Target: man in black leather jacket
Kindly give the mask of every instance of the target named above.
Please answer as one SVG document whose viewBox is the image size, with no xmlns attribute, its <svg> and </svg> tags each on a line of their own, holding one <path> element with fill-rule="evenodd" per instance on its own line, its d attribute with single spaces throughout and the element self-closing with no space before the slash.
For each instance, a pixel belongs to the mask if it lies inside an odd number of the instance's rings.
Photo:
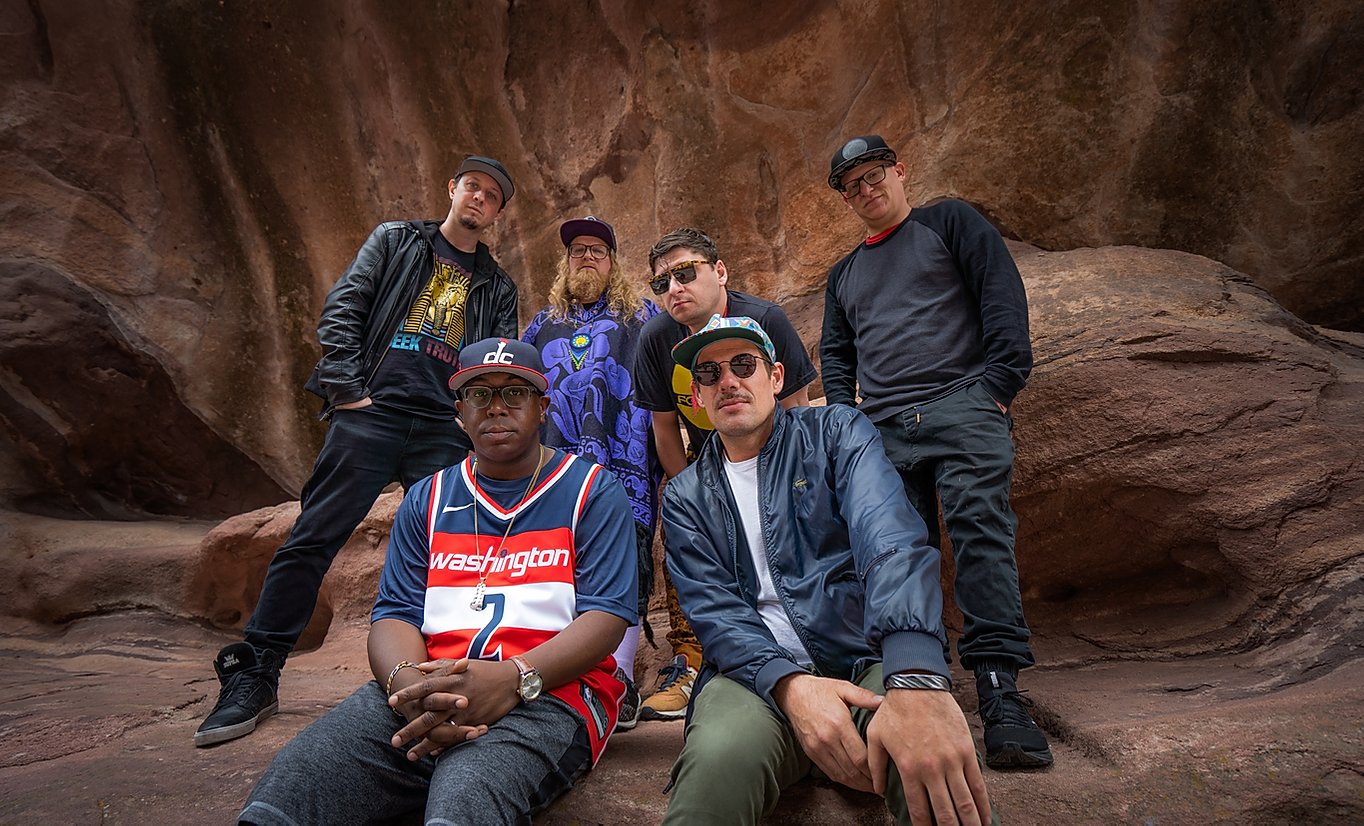
<svg viewBox="0 0 1364 826">
<path fill-rule="evenodd" d="M 387 222 L 376 228 L 328 295 L 317 331 L 323 354 L 306 386 L 324 399 L 323 416 L 331 420 L 325 442 L 301 497 L 301 512 L 287 541 L 274 553 L 259 600 L 241 641 L 223 648 L 214 662 L 222 686 L 217 704 L 193 737 L 196 746 L 207 746 L 248 734 L 277 708 L 278 673 L 310 620 L 324 575 L 335 556 L 387 485 L 398 480 L 406 487 L 465 458 L 471 443 L 456 418 L 453 392 L 447 387 L 463 344 L 491 337 L 514 338 L 518 333 L 517 288 L 479 239 L 512 198 L 514 186 L 504 167 L 494 159 L 470 155 L 448 183 L 451 206 L 444 221 Z"/>
<path fill-rule="evenodd" d="M 843 405 L 783 410 L 776 400 L 785 375 L 766 334 L 755 320 L 718 317 L 673 349 L 673 359 L 693 375 L 693 391 L 719 435 L 705 444 L 696 462 L 669 483 L 662 499 L 668 563 L 683 610 L 703 645 L 704 663 L 693 696 L 684 747 L 672 771 L 674 787 L 665 823 L 755 823 L 775 807 L 781 789 L 818 768 L 825 776 L 854 788 L 881 793 L 898 821 L 976 824 L 990 820 L 990 805 L 967 723 L 951 692 L 945 655 L 938 552 L 927 543 L 927 526 L 909 504 L 874 426 L 863 414 Z"/>
</svg>

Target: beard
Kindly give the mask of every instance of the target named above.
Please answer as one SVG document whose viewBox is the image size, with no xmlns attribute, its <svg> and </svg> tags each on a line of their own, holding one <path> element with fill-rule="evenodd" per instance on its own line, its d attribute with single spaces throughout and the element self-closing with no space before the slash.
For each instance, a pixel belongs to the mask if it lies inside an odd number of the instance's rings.
<svg viewBox="0 0 1364 826">
<path fill-rule="evenodd" d="M 585 305 L 591 305 L 599 299 L 607 287 L 609 280 L 609 273 L 601 273 L 589 266 L 582 266 L 568 272 L 566 287 L 569 298 L 574 302 Z"/>
</svg>

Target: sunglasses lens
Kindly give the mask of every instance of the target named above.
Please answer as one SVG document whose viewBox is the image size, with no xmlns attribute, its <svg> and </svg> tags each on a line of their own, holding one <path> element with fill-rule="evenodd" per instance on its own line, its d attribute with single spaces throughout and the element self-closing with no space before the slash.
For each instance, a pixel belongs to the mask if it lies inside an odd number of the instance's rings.
<svg viewBox="0 0 1364 826">
<path fill-rule="evenodd" d="M 736 377 L 740 379 L 745 379 L 751 377 L 754 373 L 756 369 L 756 361 L 754 357 L 740 354 L 729 362 L 730 368 Z"/>
<path fill-rule="evenodd" d="M 662 295 L 668 291 L 670 284 L 670 276 L 665 273 L 664 275 L 651 279 L 649 283 L 651 291 L 656 295 Z"/>
<path fill-rule="evenodd" d="M 669 272 L 679 283 L 684 285 L 693 282 L 697 276 L 695 262 L 689 262 Z"/>
<path fill-rule="evenodd" d="M 697 383 L 703 386 L 712 386 L 718 382 L 720 375 L 721 367 L 719 363 L 715 362 L 705 362 L 694 365 L 692 373 Z"/>
</svg>

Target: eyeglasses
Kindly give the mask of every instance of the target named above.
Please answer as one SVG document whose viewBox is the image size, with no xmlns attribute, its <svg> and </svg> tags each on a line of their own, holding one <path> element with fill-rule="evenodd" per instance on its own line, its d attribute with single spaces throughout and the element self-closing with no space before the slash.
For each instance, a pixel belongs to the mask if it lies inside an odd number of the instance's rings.
<svg viewBox="0 0 1364 826">
<path fill-rule="evenodd" d="M 756 370 L 759 362 L 771 364 L 769 360 L 747 353 L 742 353 L 735 356 L 730 361 L 709 361 L 696 363 L 692 369 L 692 374 L 697 383 L 702 386 L 713 386 L 720 380 L 722 373 L 722 365 L 728 364 L 730 370 L 737 379 L 746 379 L 752 376 Z"/>
<path fill-rule="evenodd" d="M 885 179 L 887 170 L 892 164 L 882 164 L 851 180 L 845 180 L 841 182 L 840 191 L 845 199 L 855 197 L 862 188 L 859 184 L 869 187 L 880 183 Z"/>
<path fill-rule="evenodd" d="M 685 285 L 694 281 L 697 276 L 696 265 L 710 263 L 703 260 L 690 260 L 673 266 L 650 280 L 649 285 L 654 295 L 662 295 L 669 291 L 671 279 L 675 278 L 679 284 Z"/>
<path fill-rule="evenodd" d="M 500 396 L 504 405 L 509 409 L 521 409 L 529 398 L 540 393 L 538 390 L 524 385 L 508 385 L 496 389 L 484 386 L 475 386 L 463 388 L 460 397 L 464 402 L 477 409 L 483 409 L 489 407 L 495 394 Z"/>
<path fill-rule="evenodd" d="M 602 260 L 608 257 L 609 253 L 609 248 L 604 245 L 587 245 L 576 243 L 568 246 L 568 253 L 570 258 L 578 258 L 589 257 L 593 260 Z"/>
</svg>

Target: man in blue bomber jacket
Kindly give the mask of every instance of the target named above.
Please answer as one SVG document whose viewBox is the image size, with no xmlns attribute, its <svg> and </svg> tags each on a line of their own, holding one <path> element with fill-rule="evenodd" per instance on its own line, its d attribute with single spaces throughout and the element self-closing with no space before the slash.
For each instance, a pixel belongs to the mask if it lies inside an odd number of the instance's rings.
<svg viewBox="0 0 1364 826">
<path fill-rule="evenodd" d="M 666 486 L 663 504 L 668 564 L 684 611 L 706 651 L 681 752 L 672 770 L 673 789 L 665 823 L 754 823 L 774 809 L 781 790 L 815 770 L 854 789 L 882 794 L 899 823 L 988 823 L 990 806 L 968 725 L 951 693 L 945 654 L 938 552 L 928 545 L 925 523 L 910 506 L 874 426 L 862 413 L 844 405 L 783 410 L 776 400 L 785 376 L 769 338 L 755 320 L 717 316 L 673 349 L 673 360 L 692 371 L 694 398 L 704 407 L 719 436 L 705 444 L 697 461 Z"/>
</svg>

